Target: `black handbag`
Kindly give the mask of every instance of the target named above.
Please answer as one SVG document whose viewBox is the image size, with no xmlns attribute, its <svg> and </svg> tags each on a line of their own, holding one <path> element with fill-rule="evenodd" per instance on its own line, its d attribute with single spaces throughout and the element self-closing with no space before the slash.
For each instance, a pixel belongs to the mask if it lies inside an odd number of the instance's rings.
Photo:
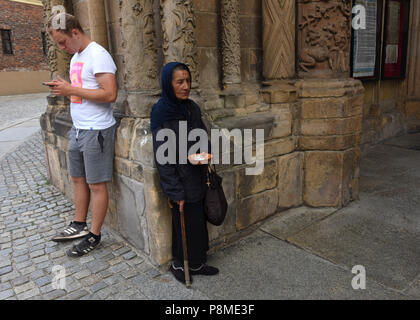
<svg viewBox="0 0 420 320">
<path fill-rule="evenodd" d="M 207 173 L 207 183 L 208 187 L 206 193 L 204 205 L 204 211 L 208 222 L 216 226 L 220 226 L 223 222 L 226 216 L 227 211 L 228 207 L 227 201 L 222 187 L 222 178 L 217 174 L 215 169 L 213 165 L 209 162 Z"/>
</svg>

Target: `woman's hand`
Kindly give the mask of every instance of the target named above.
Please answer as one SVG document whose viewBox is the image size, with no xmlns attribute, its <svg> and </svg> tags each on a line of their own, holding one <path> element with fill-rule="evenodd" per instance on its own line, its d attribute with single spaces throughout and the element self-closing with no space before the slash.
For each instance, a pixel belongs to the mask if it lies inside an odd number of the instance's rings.
<svg viewBox="0 0 420 320">
<path fill-rule="evenodd" d="M 185 200 L 181 200 L 176 202 L 179 206 L 180 213 L 182 210 L 183 212 Z"/>
<path fill-rule="evenodd" d="M 212 155 L 205 152 L 203 152 L 199 154 L 192 154 L 188 156 L 188 160 L 189 160 L 191 164 L 196 165 L 208 164 L 209 161 L 212 157 Z"/>
</svg>

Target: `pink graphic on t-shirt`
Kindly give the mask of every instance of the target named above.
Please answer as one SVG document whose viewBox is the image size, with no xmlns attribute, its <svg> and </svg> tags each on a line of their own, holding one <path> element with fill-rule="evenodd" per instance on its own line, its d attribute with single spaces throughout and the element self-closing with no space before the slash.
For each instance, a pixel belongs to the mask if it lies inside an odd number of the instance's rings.
<svg viewBox="0 0 420 320">
<path fill-rule="evenodd" d="M 82 62 L 77 62 L 73 64 L 72 64 L 70 72 L 70 78 L 72 86 L 82 88 L 82 72 L 84 63 Z M 71 102 L 73 103 L 82 104 L 82 98 L 77 96 L 71 96 Z"/>
</svg>

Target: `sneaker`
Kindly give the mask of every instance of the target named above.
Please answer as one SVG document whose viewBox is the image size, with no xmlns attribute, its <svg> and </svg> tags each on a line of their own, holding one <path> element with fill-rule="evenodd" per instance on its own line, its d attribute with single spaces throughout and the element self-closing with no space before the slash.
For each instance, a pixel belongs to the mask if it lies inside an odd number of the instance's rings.
<svg viewBox="0 0 420 320">
<path fill-rule="evenodd" d="M 209 266 L 205 264 L 202 264 L 200 267 L 196 268 L 189 268 L 190 270 L 190 274 L 193 275 L 206 275 L 210 276 L 215 275 L 219 273 L 219 270 L 215 267 Z"/>
<path fill-rule="evenodd" d="M 176 279 L 177 280 L 182 283 L 184 284 L 186 283 L 185 276 L 184 268 L 180 266 L 178 267 L 173 264 L 175 263 L 172 263 L 169 269 Z M 194 282 L 193 281 L 193 280 L 190 272 L 190 283 Z"/>
<path fill-rule="evenodd" d="M 84 255 L 88 253 L 98 246 L 100 242 L 100 236 L 99 235 L 99 239 L 94 239 L 96 238 L 91 235 L 86 236 L 82 241 L 75 245 L 70 249 L 66 251 L 67 255 L 70 257 L 79 257 Z"/>
<path fill-rule="evenodd" d="M 51 239 L 53 241 L 58 242 L 72 240 L 84 237 L 85 236 L 89 233 L 86 222 L 85 224 L 77 224 L 73 222 L 71 222 L 67 228 L 63 231 Z"/>
</svg>

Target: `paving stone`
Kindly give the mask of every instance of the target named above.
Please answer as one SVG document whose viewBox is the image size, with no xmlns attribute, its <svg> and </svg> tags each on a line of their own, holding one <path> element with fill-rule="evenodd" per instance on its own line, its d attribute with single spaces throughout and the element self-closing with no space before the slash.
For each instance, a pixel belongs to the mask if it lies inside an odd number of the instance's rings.
<svg viewBox="0 0 420 320">
<path fill-rule="evenodd" d="M 0 276 L 2 276 L 11 272 L 12 272 L 12 267 L 10 266 L 5 266 L 7 267 L 0 268 Z"/>
<path fill-rule="evenodd" d="M 36 284 L 32 281 L 31 281 L 19 286 L 15 286 L 14 289 L 16 294 L 18 295 L 23 292 L 30 290 L 36 287 Z"/>
<path fill-rule="evenodd" d="M 35 296 L 40 294 L 40 290 L 36 287 L 30 290 L 29 290 L 17 295 L 18 300 L 24 300 L 32 298 Z"/>
<path fill-rule="evenodd" d="M 64 297 L 65 300 L 78 300 L 83 297 L 89 294 L 89 292 L 84 289 L 83 289 L 76 291 L 69 294 Z"/>
<path fill-rule="evenodd" d="M 66 293 L 66 291 L 62 290 L 54 290 L 44 295 L 44 298 L 47 300 L 54 300 L 65 295 Z"/>
<path fill-rule="evenodd" d="M 10 259 L 6 258 L 2 259 L 0 261 L 0 271 L 1 269 L 1 268 L 9 266 L 11 266 L 12 263 Z"/>
<path fill-rule="evenodd" d="M 136 257 L 138 255 L 133 251 L 131 251 L 123 255 L 123 258 L 126 260 L 130 260 Z"/>
<path fill-rule="evenodd" d="M 11 289 L 7 289 L 9 290 L 1 291 L 0 294 L 0 300 L 4 300 L 11 297 L 15 295 L 15 292 Z"/>
<path fill-rule="evenodd" d="M 89 269 L 85 269 L 79 272 L 74 274 L 73 276 L 77 279 L 82 279 L 92 274 L 92 273 Z"/>
<path fill-rule="evenodd" d="M 107 287 L 109 285 L 105 282 L 103 281 L 99 281 L 101 282 L 95 283 L 95 284 L 90 287 L 92 288 L 90 288 L 93 293 L 95 293 L 95 292 Z"/>
</svg>

